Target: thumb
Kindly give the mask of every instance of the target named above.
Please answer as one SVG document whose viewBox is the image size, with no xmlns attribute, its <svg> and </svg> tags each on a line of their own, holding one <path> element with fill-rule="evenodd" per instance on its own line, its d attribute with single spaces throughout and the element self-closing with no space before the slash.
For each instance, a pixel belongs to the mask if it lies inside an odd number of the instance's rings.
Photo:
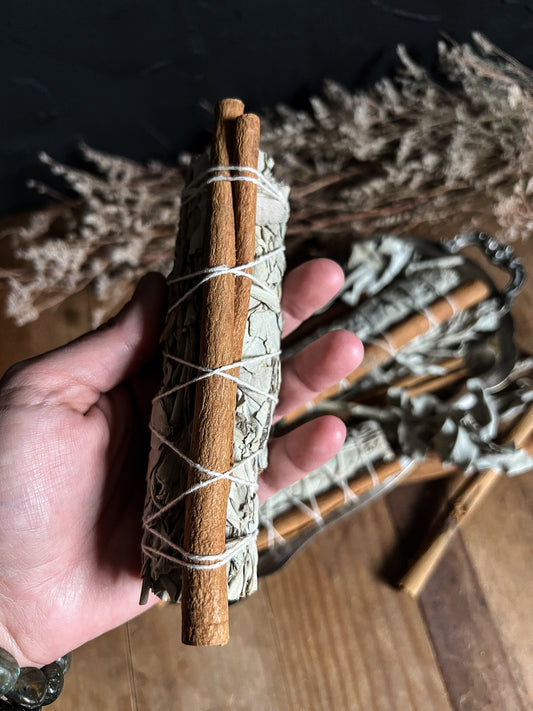
<svg viewBox="0 0 533 711">
<path fill-rule="evenodd" d="M 166 298 L 165 280 L 161 274 L 149 273 L 141 279 L 132 298 L 115 317 L 101 327 L 58 349 L 33 359 L 28 365 L 27 379 L 31 376 L 33 384 L 46 391 L 57 393 L 63 402 L 84 412 L 98 400 L 100 393 L 109 391 L 136 372 L 156 354 L 164 317 Z"/>
</svg>

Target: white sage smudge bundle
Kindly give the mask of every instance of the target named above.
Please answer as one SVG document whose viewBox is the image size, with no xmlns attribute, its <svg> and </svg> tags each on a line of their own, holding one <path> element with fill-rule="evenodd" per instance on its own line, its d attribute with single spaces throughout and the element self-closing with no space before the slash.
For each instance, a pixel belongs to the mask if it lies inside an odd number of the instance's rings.
<svg viewBox="0 0 533 711">
<path fill-rule="evenodd" d="M 389 235 L 354 243 L 346 269 L 346 289 L 335 300 L 330 312 L 336 317 L 312 329 L 314 336 L 330 328 L 348 328 L 361 336 L 366 348 L 362 365 L 328 396 L 301 410 L 299 416 L 312 418 L 327 414 L 340 416 L 348 427 L 346 443 L 332 460 L 292 485 L 274 494 L 260 508 L 261 529 L 258 539 L 260 573 L 274 570 L 315 532 L 345 512 L 357 510 L 404 480 L 426 480 L 446 474 L 460 472 L 473 481 L 480 470 L 519 475 L 533 468 L 531 357 L 513 367 L 512 322 L 502 305 L 502 298 L 484 274 L 466 257 L 425 241 Z M 526 416 L 528 425 L 527 436 L 518 442 L 506 433 Z M 447 317 L 438 323 L 430 314 L 443 297 L 450 300 Z M 296 334 L 295 350 L 307 343 L 307 333 Z M 393 347 L 400 331 L 409 337 L 397 339 L 401 347 Z M 372 355 L 377 343 L 382 346 Z"/>
<path fill-rule="evenodd" d="M 202 289 L 197 288 L 206 277 L 204 267 L 204 240 L 208 211 L 205 185 L 209 164 L 205 155 L 191 166 L 188 186 L 183 193 L 178 237 L 176 242 L 174 267 L 169 277 L 169 311 L 162 338 L 164 358 L 162 387 L 154 401 L 151 424 L 152 440 L 144 520 L 142 601 L 146 601 L 150 588 L 163 599 L 180 600 L 184 569 L 194 568 L 196 560 L 184 546 L 184 537 L 190 463 L 188 457 L 193 429 L 195 381 L 206 374 L 193 365 L 199 362 Z M 281 327 L 280 302 L 281 281 L 285 264 L 283 245 L 288 213 L 288 189 L 276 183 L 272 174 L 273 162 L 259 152 L 256 228 L 250 300 L 238 379 L 233 445 L 234 467 L 228 476 L 231 480 L 226 523 L 226 550 L 222 559 L 226 568 L 228 599 L 234 601 L 253 592 L 256 588 L 258 508 L 256 486 L 258 474 L 267 464 L 266 446 L 280 382 L 279 356 Z"/>
</svg>

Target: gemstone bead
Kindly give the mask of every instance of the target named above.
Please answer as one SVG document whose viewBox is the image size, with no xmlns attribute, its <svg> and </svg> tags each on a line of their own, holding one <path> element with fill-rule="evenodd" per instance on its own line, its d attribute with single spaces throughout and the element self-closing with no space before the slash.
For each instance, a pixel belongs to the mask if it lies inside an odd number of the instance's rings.
<svg viewBox="0 0 533 711">
<path fill-rule="evenodd" d="M 0 699 L 0 711 L 26 711 L 28 710 L 18 704 L 14 704 L 8 701 Z M 33 711 L 38 711 L 39 707 L 38 708 Z"/>
<path fill-rule="evenodd" d="M 47 680 L 45 674 L 39 669 L 35 667 L 22 667 L 20 670 L 20 675 L 13 689 L 5 694 L 9 700 L 31 709 L 35 709 L 41 706 L 47 691 Z"/>
<path fill-rule="evenodd" d="M 70 668 L 71 665 L 72 655 L 70 652 L 65 655 L 57 659 L 56 662 L 61 668 L 63 674 L 66 674 Z"/>
<path fill-rule="evenodd" d="M 60 666 L 56 661 L 41 668 L 41 670 L 45 675 L 47 682 L 47 690 L 44 698 L 42 701 L 42 705 L 46 705 L 50 704 L 56 700 L 62 691 L 64 679 L 62 670 Z"/>
<path fill-rule="evenodd" d="M 0 711 L 29 711 L 28 707 L 20 705 L 16 703 L 4 700 L 0 700 Z M 42 707 L 40 706 L 38 707 L 33 707 L 30 711 L 42 711 Z"/>
<path fill-rule="evenodd" d="M 0 696 L 3 695 L 14 687 L 19 675 L 20 669 L 17 662 L 13 656 L 5 650 L 0 648 Z"/>
</svg>

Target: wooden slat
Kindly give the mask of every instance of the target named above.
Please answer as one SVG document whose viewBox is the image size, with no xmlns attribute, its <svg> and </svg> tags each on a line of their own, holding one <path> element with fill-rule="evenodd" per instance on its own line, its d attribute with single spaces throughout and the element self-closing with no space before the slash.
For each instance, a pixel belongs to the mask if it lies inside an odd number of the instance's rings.
<svg viewBox="0 0 533 711">
<path fill-rule="evenodd" d="M 502 628 L 497 619 L 493 618 L 484 593 L 484 588 L 480 585 L 459 535 L 445 555 L 437 573 L 429 582 L 420 599 L 436 654 L 446 685 L 454 709 L 473 711 L 526 711 L 531 708 L 520 667 L 502 644 Z"/>
<path fill-rule="evenodd" d="M 289 707 L 285 705 L 286 694 L 282 683 L 282 671 L 285 661 L 279 654 L 271 623 L 271 616 L 263 584 L 253 597 L 230 607 L 231 640 L 227 647 L 195 648 L 182 645 L 180 639 L 180 607 L 175 605 L 159 607 L 129 623 L 132 666 L 136 701 L 139 711 L 166 711 L 170 708 L 176 709 L 189 708 L 195 711 L 270 711 Z"/>
<path fill-rule="evenodd" d="M 112 711 L 136 711 L 132 689 L 132 678 L 130 670 L 127 628 L 123 626 L 87 644 L 81 649 L 74 652 L 71 670 L 66 674 L 63 692 L 51 708 L 55 711 Z M 147 711 L 151 707 L 145 707 Z"/>
<path fill-rule="evenodd" d="M 525 704 L 525 708 L 531 708 L 533 696 L 533 474 L 527 474 L 521 477 L 500 481 L 483 506 L 464 527 L 463 539 L 492 618 L 496 622 L 504 649 L 516 679 L 517 688 L 523 684 L 527 690 L 527 696 L 530 705 Z"/>
<path fill-rule="evenodd" d="M 301 708 L 310 711 L 327 709 L 387 711 L 391 709 L 413 710 L 421 708 L 438 711 L 451 708 L 416 603 L 394 589 L 378 575 L 394 538 L 394 532 L 383 502 L 378 502 L 356 516 L 342 521 L 315 539 L 281 572 L 268 579 L 268 590 L 274 614 L 273 620 L 285 661 L 284 678 L 290 693 L 289 709 Z"/>
</svg>

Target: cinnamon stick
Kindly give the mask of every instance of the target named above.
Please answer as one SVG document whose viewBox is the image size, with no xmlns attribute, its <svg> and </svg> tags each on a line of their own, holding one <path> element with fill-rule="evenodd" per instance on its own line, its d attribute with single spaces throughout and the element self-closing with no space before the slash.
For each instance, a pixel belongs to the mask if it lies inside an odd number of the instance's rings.
<svg viewBox="0 0 533 711">
<path fill-rule="evenodd" d="M 385 386 L 380 386 L 357 394 L 354 399 L 356 402 L 371 403 L 375 404 L 381 399 L 383 399 L 391 388 L 401 388 L 405 390 L 410 397 L 429 392 L 433 392 L 447 386 L 468 375 L 464 358 L 460 357 L 456 357 L 443 360 L 437 363 L 444 371 L 441 375 L 433 375 L 428 373 L 408 375 L 403 376 Z"/>
<path fill-rule="evenodd" d="M 407 375 L 400 378 L 395 382 L 385 388 L 386 390 L 390 387 L 400 387 L 406 389 L 416 387 L 424 383 L 428 378 L 439 377 L 444 377 L 453 372 L 458 372 L 456 371 L 464 366 L 465 362 L 463 357 L 454 357 L 435 363 L 442 368 L 444 372 L 438 376 L 429 376 L 427 373 L 419 375 L 415 374 L 411 375 Z"/>
<path fill-rule="evenodd" d="M 401 480 L 400 485 L 405 485 L 421 482 L 425 482 L 446 476 L 458 475 L 461 471 L 453 465 L 444 465 L 441 459 L 435 454 L 431 454 L 423 461 L 413 468 L 406 478 Z M 284 538 L 290 540 L 315 524 L 315 519 L 300 508 L 294 508 L 279 516 L 273 521 L 273 525 L 277 532 Z M 320 514 L 323 518 L 345 504 L 346 500 L 344 493 L 341 488 L 336 487 L 315 497 Z M 367 474 L 357 476 L 346 482 L 353 494 L 360 495 L 372 489 L 375 485 L 375 481 Z M 376 476 L 379 482 L 400 471 L 402 466 L 398 459 L 375 467 Z M 269 548 L 268 530 L 261 527 L 257 541 L 257 546 L 259 553 Z M 528 453 L 533 456 L 533 442 L 527 433 L 523 436 L 530 440 L 520 446 L 526 446 Z M 482 491 L 488 490 L 491 485 L 488 478 L 484 485 L 478 488 Z M 437 544 L 435 559 L 441 551 Z M 515 433 L 515 442 L 522 441 Z"/>
<path fill-rule="evenodd" d="M 431 535 L 423 545 L 416 561 L 399 582 L 399 586 L 404 589 L 413 597 L 417 597 L 435 570 L 455 533 L 479 506 L 502 475 L 492 470 L 487 470 L 469 479 L 459 490 L 457 494 L 451 499 L 446 515 L 438 521 Z M 514 443 L 517 448 L 524 447 L 533 430 L 533 406 L 531 406 L 511 430 L 506 438 L 508 444 Z"/>
<path fill-rule="evenodd" d="M 191 441 L 190 458 L 204 468 L 216 472 L 225 472 L 233 465 L 233 448 L 236 384 L 226 378 L 215 375 L 196 384 L 194 422 Z M 196 569 L 185 567 L 183 572 L 182 595 L 182 641 L 187 644 L 204 646 L 227 644 L 229 636 L 226 565 L 216 568 Z M 235 277 L 231 274 L 222 274 L 206 282 L 203 293 L 199 363 L 202 367 L 213 369 L 233 362 L 235 353 L 234 333 L 235 323 Z M 230 485 L 229 480 L 221 479 L 191 493 L 186 499 L 185 516 L 184 547 L 193 555 L 214 556 L 224 553 L 227 503 Z M 232 268 L 235 264 L 235 226 L 232 184 L 228 181 L 215 181 L 210 186 L 210 207 L 206 245 L 206 267 L 225 265 Z M 230 99 L 219 103 L 215 112 L 215 127 L 211 155 L 211 166 L 229 166 L 232 155 L 234 121 L 244 111 L 242 102 Z M 192 466 L 188 478 L 188 488 L 211 478 Z"/>
<path fill-rule="evenodd" d="M 449 319 L 457 312 L 468 309 L 487 298 L 490 292 L 488 285 L 480 280 L 473 280 L 456 288 L 445 297 L 440 298 L 428 307 L 424 313 L 420 312 L 415 314 L 401 323 L 373 342 L 365 346 L 365 352 L 363 360 L 359 367 L 339 383 L 332 386 L 323 391 L 310 402 L 286 415 L 283 419 L 282 423 L 291 423 L 307 412 L 313 405 L 336 395 L 380 365 L 390 359 L 395 351 L 403 347 L 412 340 L 426 332 L 436 325 L 443 323 Z"/>
<path fill-rule="evenodd" d="M 410 397 L 415 397 L 427 393 L 431 393 L 459 382 L 467 379 L 470 373 L 468 367 L 463 367 L 443 375 L 439 375 L 425 379 L 424 382 L 406 388 L 407 395 Z"/>
<path fill-rule="evenodd" d="M 257 193 L 257 182 L 237 181 L 232 184 L 235 207 L 236 253 L 236 264 L 240 266 L 252 262 L 255 252 L 255 236 Z M 257 170 L 258 164 L 260 133 L 260 122 L 259 117 L 253 114 L 244 114 L 236 119 L 235 126 L 235 137 L 234 160 L 235 165 L 250 167 Z M 235 282 L 235 302 L 234 361 L 240 361 L 249 307 L 251 280 L 242 276 L 237 276 Z M 257 175 L 249 171 L 241 171 L 239 176 L 257 179 Z M 251 273 L 253 268 L 248 268 L 245 273 Z"/>
<path fill-rule="evenodd" d="M 315 519 L 300 508 L 294 508 L 278 516 L 273 522 L 273 526 L 282 537 L 288 539 L 293 538 L 315 523 Z M 435 455 L 433 455 L 413 469 L 405 481 L 425 481 L 458 472 L 456 468 L 452 466 L 445 467 L 440 459 Z M 345 492 L 337 486 L 315 497 L 317 507 L 323 518 L 346 503 Z M 375 485 L 376 479 L 371 477 L 369 473 L 361 473 L 346 482 L 352 493 L 358 496 L 372 489 Z M 382 463 L 375 467 L 375 475 L 378 481 L 381 482 L 402 470 L 402 464 L 396 459 L 390 462 Z M 257 540 L 257 546 L 259 553 L 268 548 L 268 530 L 261 527 Z"/>
</svg>

